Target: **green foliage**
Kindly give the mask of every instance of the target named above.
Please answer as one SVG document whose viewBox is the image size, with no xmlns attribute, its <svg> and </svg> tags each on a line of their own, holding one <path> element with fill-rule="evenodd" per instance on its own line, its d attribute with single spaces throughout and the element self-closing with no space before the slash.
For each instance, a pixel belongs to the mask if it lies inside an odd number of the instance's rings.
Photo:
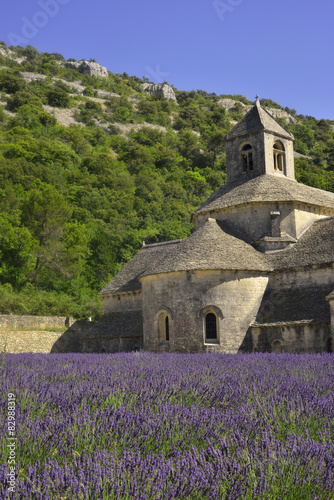
<svg viewBox="0 0 334 500">
<path fill-rule="evenodd" d="M 0 260 L 3 262 L 0 270 L 0 278 L 1 282 L 10 284 L 19 288 L 27 282 L 29 275 L 33 270 L 35 261 L 34 257 L 34 253 L 37 247 L 37 242 L 28 229 L 20 224 L 20 220 L 19 213 L 15 213 L 11 215 L 4 213 L 0 215 Z"/>
<path fill-rule="evenodd" d="M 71 315 L 75 316 L 98 315 L 101 311 L 101 303 L 96 299 L 97 293 L 141 247 L 143 239 L 148 243 L 183 238 L 191 233 L 190 215 L 216 189 L 226 181 L 225 137 L 231 128 L 231 119 L 241 118 L 250 101 L 242 95 L 218 96 L 200 90 L 188 92 L 175 90 L 178 104 L 144 92 L 139 77 L 109 73 L 108 78 L 92 77 L 58 64 L 64 59 L 60 54 L 39 53 L 32 46 L 11 48 L 17 56 L 25 58 L 20 67 L 7 58 L 4 64 L 12 69 L 0 70 L 0 91 L 13 115 L 9 115 L 0 106 L 0 312 Z M 296 159 L 296 176 L 300 182 L 334 192 L 334 122 L 298 115 L 296 124 L 284 124 L 295 136 L 295 150 L 305 156 Z M 69 108 L 72 102 L 77 109 L 75 117 L 83 123 L 65 127 L 56 122 L 56 117 L 42 109 L 45 104 L 60 108 Z M 44 74 L 46 78 L 25 82 L 19 71 L 33 71 Z M 237 102 L 234 110 L 227 112 L 218 102 L 223 97 L 229 97 Z M 84 96 L 71 97 L 73 81 L 80 81 L 85 87 Z M 119 94 L 97 103 L 93 98 L 99 89 Z M 281 108 L 278 104 L 268 99 L 260 101 L 266 106 Z M 53 80 L 54 76 L 65 81 Z"/>
<path fill-rule="evenodd" d="M 67 92 L 62 89 L 63 88 L 56 87 L 48 92 L 47 97 L 49 106 L 64 108 L 68 108 L 70 103 L 70 98 Z"/>
<path fill-rule="evenodd" d="M 9 94 L 12 94 L 16 92 L 24 90 L 26 86 L 26 84 L 23 78 L 19 74 L 8 71 L 2 71 L 0 74 L 0 90 L 1 90 Z"/>
<path fill-rule="evenodd" d="M 97 91 L 92 88 L 92 87 L 88 85 L 89 86 L 86 86 L 83 92 L 83 95 L 86 96 L 95 97 L 97 95 Z"/>
<path fill-rule="evenodd" d="M 281 109 L 283 108 L 277 103 L 271 99 L 260 99 L 261 106 L 266 107 Z"/>
<path fill-rule="evenodd" d="M 8 108 L 12 111 L 17 111 L 19 107 L 28 104 L 42 108 L 42 103 L 40 99 L 29 92 L 25 91 L 18 91 L 10 97 L 7 101 Z"/>
</svg>

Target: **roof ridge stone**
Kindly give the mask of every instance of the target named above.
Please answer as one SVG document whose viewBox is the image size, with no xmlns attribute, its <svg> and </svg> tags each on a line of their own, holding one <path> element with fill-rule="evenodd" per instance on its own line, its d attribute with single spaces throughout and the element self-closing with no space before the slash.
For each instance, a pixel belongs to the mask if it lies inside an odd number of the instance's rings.
<svg viewBox="0 0 334 500">
<path fill-rule="evenodd" d="M 159 242 L 150 244 L 143 244 L 142 250 L 143 249 L 147 249 L 155 247 L 164 246 L 166 245 L 177 244 L 183 241 L 183 239 L 175 239 L 177 240 L 172 240 L 163 242 Z"/>
</svg>

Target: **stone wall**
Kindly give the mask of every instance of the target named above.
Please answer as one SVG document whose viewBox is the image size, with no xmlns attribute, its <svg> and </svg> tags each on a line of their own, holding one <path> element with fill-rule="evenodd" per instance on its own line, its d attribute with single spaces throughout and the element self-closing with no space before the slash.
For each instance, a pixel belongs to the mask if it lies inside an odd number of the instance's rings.
<svg viewBox="0 0 334 500">
<path fill-rule="evenodd" d="M 62 334 L 63 333 L 44 331 L 0 331 L 0 350 L 12 353 L 22 353 L 26 352 L 43 353 L 47 353 L 51 352 L 53 346 Z"/>
<path fill-rule="evenodd" d="M 46 353 L 51 352 L 53 346 L 73 322 L 73 318 L 56 317 L 20 316 L 6 315 L 0 315 L 0 350 L 13 353 L 33 352 L 40 353 Z"/>
<path fill-rule="evenodd" d="M 300 323 L 300 324 L 264 326 L 260 328 L 251 328 L 252 340 L 252 347 L 254 352 L 268 352 L 311 353 L 324 352 L 328 351 L 328 339 L 330 331 L 330 325 L 324 322 L 322 323 Z"/>
<path fill-rule="evenodd" d="M 38 329 L 40 330 L 54 328 L 64 328 L 64 330 L 73 324 L 73 318 L 60 317 L 54 316 L 30 316 L 22 315 L 18 316 L 12 315 L 0 315 L 0 330 L 15 330 Z"/>
<path fill-rule="evenodd" d="M 112 312 L 117 312 L 137 310 L 141 310 L 142 306 L 142 297 L 141 290 L 134 291 L 126 292 L 115 294 L 102 295 L 103 305 L 103 313 L 108 314 Z"/>
<path fill-rule="evenodd" d="M 291 179 L 295 180 L 294 166 L 293 141 L 279 135 L 275 135 L 269 132 L 260 131 L 246 136 L 230 138 L 226 142 L 226 155 L 228 164 L 227 175 L 227 180 L 231 181 L 244 178 L 245 182 L 249 178 L 267 173 L 268 174 L 283 175 L 283 173 L 279 173 L 274 169 L 273 150 L 274 143 L 278 140 L 284 145 L 285 157 L 284 176 Z M 244 166 L 240 154 L 241 148 L 247 143 L 251 143 L 252 147 L 253 163 L 253 170 L 250 172 L 244 172 Z"/>
<path fill-rule="evenodd" d="M 255 276 L 250 273 L 242 272 L 200 271 L 186 271 L 162 275 L 142 277 L 144 341 L 144 349 L 157 352 L 163 351 L 194 352 L 237 352 L 242 344 L 250 325 L 254 322 L 268 282 L 268 277 L 262 276 Z M 205 340 L 204 318 L 206 313 L 211 310 L 216 314 L 218 323 L 218 342 L 209 342 Z M 161 314 L 168 314 L 170 321 L 170 339 L 168 343 L 162 342 L 159 336 L 159 318 Z"/>
<path fill-rule="evenodd" d="M 295 239 L 298 239 L 311 225 L 314 221 L 328 217 L 328 215 L 323 213 L 315 207 L 309 207 L 301 203 L 289 202 L 254 202 L 241 204 L 234 207 L 228 207 L 217 210 L 213 210 L 209 213 L 199 214 L 194 222 L 196 228 L 203 224 L 210 217 L 219 220 L 227 222 L 238 230 L 251 242 L 256 242 L 266 236 L 272 236 L 271 216 L 271 212 L 279 211 L 279 230 L 281 234 L 285 233 Z"/>
</svg>

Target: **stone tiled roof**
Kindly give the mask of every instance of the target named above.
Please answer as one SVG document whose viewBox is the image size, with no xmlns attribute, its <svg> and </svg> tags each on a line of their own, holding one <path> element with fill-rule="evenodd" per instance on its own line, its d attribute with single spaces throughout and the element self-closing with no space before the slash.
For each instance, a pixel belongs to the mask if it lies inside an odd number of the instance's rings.
<svg viewBox="0 0 334 500">
<path fill-rule="evenodd" d="M 165 252 L 161 259 L 159 259 L 143 273 L 143 276 L 153 274 L 190 270 L 227 270 L 268 271 L 269 269 L 264 255 L 254 249 L 253 247 L 242 240 L 224 231 L 220 225 L 213 219 L 209 219 L 203 226 L 196 230 L 193 234 Z"/>
<path fill-rule="evenodd" d="M 150 267 L 154 264 L 156 260 L 161 259 L 167 248 L 179 243 L 180 239 L 175 241 L 168 242 L 161 244 L 156 244 L 144 246 L 121 270 L 103 289 L 100 293 L 100 295 L 111 293 L 115 293 L 128 292 L 137 290 L 141 290 L 142 286 L 138 278 Z"/>
<path fill-rule="evenodd" d="M 139 280 L 141 276 L 185 270 L 216 269 L 269 271 L 264 254 L 256 251 L 253 247 L 242 240 L 226 232 L 218 225 L 214 219 L 209 219 L 205 224 L 186 239 L 161 244 L 144 246 L 104 288 L 99 294 L 116 293 L 141 290 L 142 286 Z"/>
<path fill-rule="evenodd" d="M 294 139 L 293 135 L 275 120 L 270 113 L 261 107 L 259 102 L 257 101 L 255 105 L 246 114 L 241 121 L 236 124 L 226 137 L 226 141 L 236 137 L 240 137 L 263 130 L 274 133 L 276 135 L 292 140 Z"/>
<path fill-rule="evenodd" d="M 142 248 L 101 292 L 101 294 L 116 293 L 140 290 L 142 286 L 140 280 L 142 276 L 180 271 L 195 270 L 231 270 L 265 272 L 273 272 L 286 269 L 316 265 L 334 264 L 334 217 L 329 217 L 315 222 L 292 248 L 268 254 L 261 253 L 241 238 L 239 234 L 233 233 L 233 229 L 222 222 L 210 219 L 186 239 L 155 245 L 148 245 Z"/>
<path fill-rule="evenodd" d="M 129 337 L 142 337 L 142 311 L 138 310 L 129 310 L 125 312 L 114 312 L 103 315 L 97 322 L 93 324 L 91 328 L 83 333 L 82 337 L 83 339 L 96 338 L 104 339 L 102 338 Z"/>
<path fill-rule="evenodd" d="M 209 219 L 203 226 L 198 229 L 190 236 L 172 249 L 160 260 L 152 267 L 143 274 L 162 273 L 186 270 L 214 270 L 218 269 L 233 270 L 250 270 L 265 271 L 269 270 L 263 255 L 256 251 L 253 247 L 242 240 L 224 231 L 221 226 L 213 219 Z"/>
<path fill-rule="evenodd" d="M 227 182 L 214 193 L 209 198 L 194 214 L 204 213 L 246 203 L 259 202 L 287 202 L 294 201 L 309 205 L 329 207 L 334 209 L 334 193 L 328 192 L 301 184 L 295 181 L 282 176 L 278 176 L 274 174 L 265 174 L 246 180 L 243 178 L 233 181 Z"/>
<path fill-rule="evenodd" d="M 291 323 L 317 322 L 330 321 L 330 310 L 328 302 L 324 299 L 334 285 L 319 285 L 317 286 L 308 286 L 271 290 L 265 293 L 259 312 L 255 321 L 252 326 L 277 325 Z"/>
<path fill-rule="evenodd" d="M 301 237 L 292 248 L 283 250 L 272 254 L 267 254 L 273 268 L 277 270 L 298 267 L 334 263 L 334 217 L 328 217 L 314 222 L 311 226 Z"/>
</svg>

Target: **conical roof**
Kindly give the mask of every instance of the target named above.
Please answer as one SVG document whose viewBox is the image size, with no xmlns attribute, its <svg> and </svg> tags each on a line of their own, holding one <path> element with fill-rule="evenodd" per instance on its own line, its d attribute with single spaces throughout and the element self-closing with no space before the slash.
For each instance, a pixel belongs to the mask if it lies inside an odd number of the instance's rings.
<svg viewBox="0 0 334 500">
<path fill-rule="evenodd" d="M 234 270 L 257 271 L 269 271 L 271 268 L 268 264 L 267 256 L 254 249 L 251 245 L 227 232 L 224 225 L 214 219 L 209 218 L 205 223 L 187 238 L 183 240 L 178 244 L 169 247 L 165 247 L 164 253 L 150 265 L 142 275 L 143 276 L 155 274 L 175 272 L 191 270 Z"/>
<path fill-rule="evenodd" d="M 247 135 L 263 130 L 274 133 L 274 134 L 287 139 L 292 140 L 294 139 L 293 135 L 275 120 L 269 112 L 262 108 L 258 100 L 257 100 L 254 106 L 246 114 L 241 121 L 237 123 L 227 135 L 225 140 L 230 140 L 237 137 L 241 137 Z"/>
<path fill-rule="evenodd" d="M 209 198 L 194 214 L 204 213 L 246 203 L 267 202 L 298 202 L 309 205 L 334 209 L 334 193 L 325 191 L 298 183 L 294 180 L 272 174 L 263 174 L 245 181 L 243 178 L 227 182 L 214 193 Z"/>
</svg>

